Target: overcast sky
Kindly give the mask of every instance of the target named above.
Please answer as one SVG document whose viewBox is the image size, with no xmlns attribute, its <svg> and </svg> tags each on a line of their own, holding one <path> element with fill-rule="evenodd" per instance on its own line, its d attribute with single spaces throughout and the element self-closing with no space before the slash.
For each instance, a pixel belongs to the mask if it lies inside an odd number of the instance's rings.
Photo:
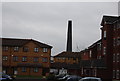
<svg viewBox="0 0 120 81">
<path fill-rule="evenodd" d="M 12 2 L 9 3 L 7 2 L 3 3 L 2 4 L 2 37 L 18 38 L 33 39 L 50 45 L 53 46 L 52 53 L 52 55 L 55 55 L 61 52 L 66 50 L 67 29 L 67 23 L 70 18 L 73 22 L 73 51 L 75 52 L 83 49 L 87 47 L 95 42 L 100 39 L 101 35 L 101 29 L 100 31 L 101 26 L 100 25 L 103 15 L 107 15 L 109 16 L 114 15 L 118 15 L 118 3 L 116 2 L 30 2 Z M 78 47 L 79 49 L 76 48 Z"/>
</svg>

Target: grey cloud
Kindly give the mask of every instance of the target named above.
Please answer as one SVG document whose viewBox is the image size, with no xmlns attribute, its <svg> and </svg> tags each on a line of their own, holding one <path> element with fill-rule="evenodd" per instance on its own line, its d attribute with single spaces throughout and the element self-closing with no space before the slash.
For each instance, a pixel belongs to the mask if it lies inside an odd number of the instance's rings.
<svg viewBox="0 0 120 81">
<path fill-rule="evenodd" d="M 66 49 L 66 41 L 67 27 L 67 23 L 68 19 L 72 19 L 73 23 L 73 50 L 76 51 L 78 50 L 76 50 L 77 44 L 81 50 L 82 49 L 88 46 L 93 43 L 97 40 L 100 39 L 100 25 L 101 19 L 104 14 L 113 15 L 117 15 L 118 10 L 117 3 L 113 2 L 69 2 L 70 3 L 64 2 L 57 2 L 59 3 L 53 2 L 37 2 L 39 3 L 34 2 L 28 3 L 30 2 L 15 3 L 17 2 L 11 3 L 3 3 L 2 7 L 2 11 L 3 15 L 2 14 L 3 20 L 2 18 L 3 24 L 3 37 L 9 37 L 32 38 L 43 42 L 48 44 L 53 45 L 52 54 L 53 55 L 57 54 L 62 51 Z"/>
</svg>

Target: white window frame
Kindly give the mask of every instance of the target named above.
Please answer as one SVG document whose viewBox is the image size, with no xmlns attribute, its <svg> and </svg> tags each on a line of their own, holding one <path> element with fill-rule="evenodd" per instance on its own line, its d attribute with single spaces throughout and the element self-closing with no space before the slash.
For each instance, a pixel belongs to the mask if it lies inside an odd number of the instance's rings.
<svg viewBox="0 0 120 81">
<path fill-rule="evenodd" d="M 7 61 L 8 60 L 8 56 L 3 56 L 2 59 L 3 61 Z"/>
<path fill-rule="evenodd" d="M 25 56 L 23 56 L 22 59 L 23 62 L 26 62 L 27 61 L 27 57 Z"/>
<path fill-rule="evenodd" d="M 116 79 L 120 79 L 120 71 L 118 69 L 116 72 Z"/>
<path fill-rule="evenodd" d="M 34 50 L 34 52 L 39 52 L 39 48 L 37 47 L 35 47 Z"/>
<path fill-rule="evenodd" d="M 114 52 L 113 57 L 113 62 L 117 61 L 116 60 L 116 54 Z"/>
<path fill-rule="evenodd" d="M 7 46 L 3 46 L 3 51 L 8 51 L 9 47 Z"/>
<path fill-rule="evenodd" d="M 120 59 L 120 54 L 118 53 L 117 52 L 116 59 L 118 63 Z"/>
<path fill-rule="evenodd" d="M 48 52 L 48 48 L 43 48 L 43 52 Z"/>
<path fill-rule="evenodd" d="M 103 36 L 105 39 L 106 37 L 106 30 L 102 33 L 104 33 Z"/>
<path fill-rule="evenodd" d="M 106 47 L 103 47 L 103 55 L 106 55 Z"/>
<path fill-rule="evenodd" d="M 14 46 L 14 51 L 19 51 L 19 47 L 17 45 L 15 48 Z"/>
<path fill-rule="evenodd" d="M 91 54 L 89 55 L 91 59 L 92 55 L 92 52 L 91 49 L 89 53 Z"/>
<path fill-rule="evenodd" d="M 113 79 L 114 79 L 116 75 L 116 71 L 114 69 L 113 71 Z"/>
<path fill-rule="evenodd" d="M 33 68 L 33 72 L 39 72 L 39 68 Z"/>
</svg>

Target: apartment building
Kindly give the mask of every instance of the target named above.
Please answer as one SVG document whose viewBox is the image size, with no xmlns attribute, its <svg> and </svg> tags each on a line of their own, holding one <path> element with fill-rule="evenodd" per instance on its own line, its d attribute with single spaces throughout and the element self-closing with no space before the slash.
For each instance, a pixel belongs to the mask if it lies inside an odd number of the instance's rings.
<svg viewBox="0 0 120 81">
<path fill-rule="evenodd" d="M 54 59 L 53 63 L 51 64 L 51 68 L 57 69 L 59 74 L 60 72 L 61 71 L 63 70 L 64 67 L 64 69 L 66 72 L 66 73 L 79 75 L 80 71 L 80 64 L 79 66 L 80 60 L 80 52 L 62 52 L 53 57 Z"/>
<path fill-rule="evenodd" d="M 103 50 L 102 54 L 106 60 L 106 62 L 108 66 L 109 72 L 106 73 L 110 75 L 109 77 L 112 77 L 113 80 L 120 80 L 120 61 L 119 63 L 120 59 L 120 17 L 116 16 L 103 16 L 102 23 L 101 22 L 102 29 L 101 27 L 102 33 L 102 38 L 101 36 L 102 40 L 102 44 L 103 42 L 102 47 L 102 52 Z"/>
<path fill-rule="evenodd" d="M 1 41 L 2 39 L 2 70 L 4 73 L 18 75 L 25 75 L 38 76 L 45 75 L 49 74 L 50 65 L 50 61 L 51 53 L 52 46 L 48 45 L 32 39 L 25 39 L 9 38 L 0 38 Z"/>
<path fill-rule="evenodd" d="M 81 75 L 84 76 L 94 76 L 99 77 L 103 79 L 103 81 L 113 81 L 111 80 L 119 81 L 120 79 L 120 17 L 116 16 L 103 16 L 101 23 L 101 40 L 98 41 L 93 44 L 86 49 L 82 51 L 80 52 L 82 52 L 81 57 Z"/>
</svg>

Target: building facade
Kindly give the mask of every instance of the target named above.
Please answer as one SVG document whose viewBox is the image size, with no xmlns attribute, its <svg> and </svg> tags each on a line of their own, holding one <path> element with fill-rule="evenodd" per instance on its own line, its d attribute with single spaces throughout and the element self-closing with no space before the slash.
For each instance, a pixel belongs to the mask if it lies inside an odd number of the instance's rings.
<svg viewBox="0 0 120 81">
<path fill-rule="evenodd" d="M 81 65 L 82 69 L 81 67 L 81 75 L 86 76 L 94 76 L 102 78 L 105 81 L 109 81 L 116 80 L 114 81 L 118 80 L 119 81 L 120 79 L 120 17 L 114 16 L 103 16 L 101 24 L 102 28 L 101 26 L 101 40 L 100 40 L 88 47 L 88 49 L 83 50 L 81 56 L 82 57 L 81 60 L 82 60 Z"/>
<path fill-rule="evenodd" d="M 2 70 L 4 73 L 18 75 L 23 75 L 40 76 L 49 74 L 50 64 L 51 50 L 52 46 L 48 45 L 32 39 L 22 39 L 6 38 L 1 38 L 2 42 Z"/>
<path fill-rule="evenodd" d="M 69 74 L 72 74 L 79 75 L 80 71 L 80 64 L 79 66 L 80 60 L 80 54 L 81 56 L 80 52 L 62 52 L 53 57 L 54 59 L 53 63 L 51 64 L 51 68 L 56 69 L 59 75 L 60 74 L 62 73 L 59 71 L 64 71 Z"/>
<path fill-rule="evenodd" d="M 101 22 L 102 29 L 101 27 L 102 33 L 102 44 L 103 42 L 102 47 L 102 52 L 103 50 L 102 54 L 104 57 L 105 59 L 106 57 L 106 62 L 108 66 L 109 71 L 108 74 L 113 74 L 108 77 L 112 77 L 113 80 L 120 80 L 120 61 L 119 63 L 120 59 L 120 17 L 116 16 L 103 16 L 102 23 Z"/>
</svg>

